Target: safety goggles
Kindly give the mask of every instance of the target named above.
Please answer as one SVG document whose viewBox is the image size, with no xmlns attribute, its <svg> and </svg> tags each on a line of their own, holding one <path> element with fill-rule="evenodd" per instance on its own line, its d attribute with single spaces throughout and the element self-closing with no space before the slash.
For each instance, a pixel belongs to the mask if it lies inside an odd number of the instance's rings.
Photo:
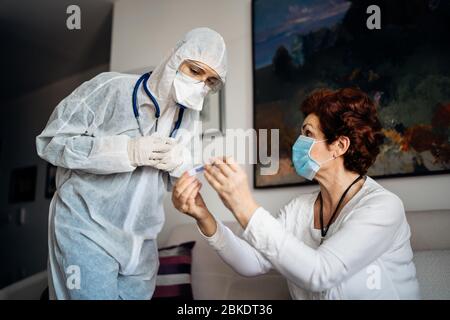
<svg viewBox="0 0 450 320">
<path fill-rule="evenodd" d="M 212 76 L 214 77 L 209 77 L 204 81 L 207 87 L 208 86 L 212 92 L 218 92 L 223 86 L 223 82 L 220 78 L 219 76 Z M 187 60 L 188 64 L 189 72 L 190 72 L 192 77 L 201 76 L 205 74 L 206 72 L 203 67 L 194 61 L 192 60 Z"/>
</svg>

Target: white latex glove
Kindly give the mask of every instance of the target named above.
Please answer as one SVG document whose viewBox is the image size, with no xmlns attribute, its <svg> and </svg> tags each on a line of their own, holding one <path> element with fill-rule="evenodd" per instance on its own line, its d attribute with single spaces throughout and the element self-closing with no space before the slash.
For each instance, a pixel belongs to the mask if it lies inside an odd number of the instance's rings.
<svg viewBox="0 0 450 320">
<path fill-rule="evenodd" d="M 176 144 L 176 140 L 172 138 L 164 137 L 154 134 L 154 135 L 135 138 L 130 140 L 128 143 L 128 155 L 132 166 L 151 166 L 155 167 L 165 156 L 172 148 Z"/>
<path fill-rule="evenodd" d="M 162 159 L 158 161 L 158 162 L 154 167 L 160 170 L 171 172 L 182 164 L 184 160 L 184 149 L 185 147 L 181 144 L 177 144 L 171 145 L 171 149 L 163 155 Z"/>
</svg>

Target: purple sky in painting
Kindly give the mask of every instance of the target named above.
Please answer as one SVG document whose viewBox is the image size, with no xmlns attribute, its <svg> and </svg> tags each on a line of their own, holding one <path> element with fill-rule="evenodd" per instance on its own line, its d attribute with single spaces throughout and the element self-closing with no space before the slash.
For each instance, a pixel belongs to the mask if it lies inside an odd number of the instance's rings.
<svg viewBox="0 0 450 320">
<path fill-rule="evenodd" d="M 305 34 L 323 28 L 329 28 L 341 21 L 350 7 L 351 3 L 344 0 L 256 0 L 254 6 L 254 30 L 255 62 L 257 70 L 271 63 L 274 54 L 278 47 L 283 45 L 289 50 L 294 36 L 298 34 Z"/>
</svg>

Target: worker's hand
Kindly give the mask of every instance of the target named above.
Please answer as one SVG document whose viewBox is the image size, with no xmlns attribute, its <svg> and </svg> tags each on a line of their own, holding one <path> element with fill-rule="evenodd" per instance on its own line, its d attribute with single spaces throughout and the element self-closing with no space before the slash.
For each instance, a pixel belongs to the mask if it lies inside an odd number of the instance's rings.
<svg viewBox="0 0 450 320">
<path fill-rule="evenodd" d="M 245 227 L 251 216 L 259 206 L 256 204 L 249 187 L 246 172 L 230 157 L 225 158 L 218 158 L 212 159 L 211 164 L 205 165 L 205 177 L 211 186 L 215 189 L 225 206 L 232 211 L 235 216 L 244 228 Z"/>
<path fill-rule="evenodd" d="M 128 144 L 128 155 L 132 166 L 156 166 L 166 155 L 172 148 L 176 144 L 176 140 L 172 138 L 164 137 L 154 134 L 150 136 L 146 136 L 135 138 L 130 140 Z"/>
<path fill-rule="evenodd" d="M 168 151 L 164 153 L 161 159 L 156 163 L 154 167 L 160 170 L 170 172 L 174 170 L 180 166 L 183 162 L 187 156 L 186 156 L 185 152 L 186 152 L 184 145 L 176 143 L 171 145 Z"/>
<path fill-rule="evenodd" d="M 199 180 L 194 177 L 196 176 L 189 176 L 186 171 L 178 180 L 175 185 L 173 189 L 172 196 L 172 201 L 176 209 L 192 217 L 198 221 L 208 218 L 212 214 L 210 214 L 202 197 L 199 192 L 202 185 Z"/>
</svg>

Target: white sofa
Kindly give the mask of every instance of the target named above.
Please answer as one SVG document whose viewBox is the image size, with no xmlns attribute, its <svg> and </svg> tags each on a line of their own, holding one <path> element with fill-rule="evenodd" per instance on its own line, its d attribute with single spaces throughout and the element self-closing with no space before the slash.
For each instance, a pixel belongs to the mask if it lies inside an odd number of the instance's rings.
<svg viewBox="0 0 450 320">
<path fill-rule="evenodd" d="M 290 299 L 286 283 L 283 277 L 274 271 L 262 276 L 247 278 L 236 274 L 229 266 L 225 264 L 200 236 L 194 223 L 177 226 L 173 229 L 166 245 L 172 245 L 193 240 L 197 242 L 193 250 L 192 269 L 192 286 L 195 299 Z M 411 227 L 412 235 L 411 241 L 414 252 L 414 259 L 423 299 L 450 299 L 450 209 L 441 211 L 425 211 L 407 212 L 407 217 Z M 42 272 L 12 285 L 0 291 L 0 299 L 39 299 L 41 293 L 47 285 L 46 272 Z M 235 222 L 225 222 L 235 232 L 240 232 L 240 226 Z"/>
<path fill-rule="evenodd" d="M 192 279 L 193 294 L 195 299 L 290 299 L 286 282 L 280 274 L 274 271 L 262 276 L 247 278 L 239 275 L 223 262 L 216 253 L 200 236 L 195 224 L 185 224 L 174 227 L 166 245 L 171 245 L 193 240 L 197 242 L 193 250 Z M 414 259 L 423 299 L 450 299 L 450 209 L 440 211 L 415 211 L 407 212 L 407 218 L 411 228 L 412 236 L 411 241 L 414 252 Z M 235 222 L 225 222 L 235 233 L 241 233 L 241 227 Z"/>
</svg>

